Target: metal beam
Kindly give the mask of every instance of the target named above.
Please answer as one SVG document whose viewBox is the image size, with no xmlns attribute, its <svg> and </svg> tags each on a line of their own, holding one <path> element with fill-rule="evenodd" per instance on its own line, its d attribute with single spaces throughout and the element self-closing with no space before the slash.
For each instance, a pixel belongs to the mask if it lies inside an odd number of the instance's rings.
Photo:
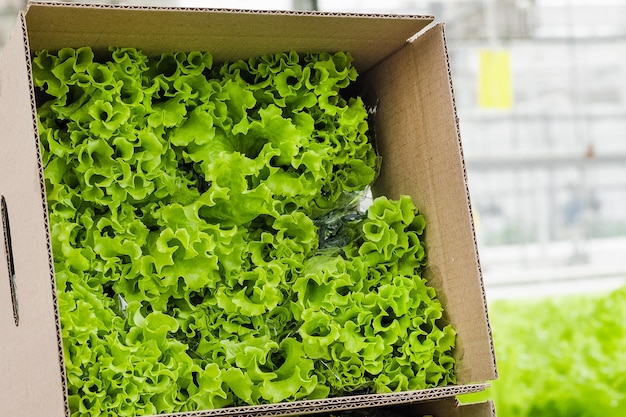
<svg viewBox="0 0 626 417">
<path fill-rule="evenodd" d="M 485 157 L 466 157 L 466 165 L 469 170 L 515 170 L 531 168 L 566 168 L 596 165 L 605 165 L 610 164 L 624 166 L 626 163 L 626 154 L 615 153 L 613 154 L 595 155 L 591 157 L 587 157 L 579 154 L 571 155 L 552 155 L 548 154 L 538 155 L 532 155 Z"/>
<path fill-rule="evenodd" d="M 316 11 L 319 10 L 317 0 L 293 0 L 293 6 L 294 10 L 312 11 Z"/>
</svg>

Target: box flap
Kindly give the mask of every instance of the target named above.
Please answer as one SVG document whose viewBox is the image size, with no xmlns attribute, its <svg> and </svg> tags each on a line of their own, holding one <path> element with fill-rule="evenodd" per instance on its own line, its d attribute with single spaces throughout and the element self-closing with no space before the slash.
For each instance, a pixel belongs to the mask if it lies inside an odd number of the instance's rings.
<svg viewBox="0 0 626 417">
<path fill-rule="evenodd" d="M 397 53 L 390 57 L 367 74 L 362 81 L 371 85 L 378 100 L 376 123 L 379 151 L 383 159 L 380 176 L 373 191 L 382 190 L 390 197 L 397 198 L 401 193 L 410 195 L 427 220 L 426 237 L 428 256 L 427 278 L 437 290 L 446 310 L 448 319 L 458 331 L 456 351 L 458 383 L 463 384 L 494 379 L 496 375 L 495 359 L 473 225 L 470 201 L 450 74 L 443 25 L 439 24 L 427 30 Z"/>
<path fill-rule="evenodd" d="M 402 414 L 408 417 L 422 417 L 426 415 L 430 415 L 440 417 L 495 417 L 495 411 L 493 402 L 489 401 L 466 404 L 460 404 L 458 400 L 453 398 L 446 399 L 405 406 L 401 408 Z"/>
<path fill-rule="evenodd" d="M 60 337 L 54 299 L 55 293 L 47 239 L 47 216 L 42 202 L 45 197 L 42 190 L 34 113 L 29 75 L 30 60 L 23 28 L 23 19 L 21 15 L 14 31 L 4 49 L 0 63 L 0 126 L 2 130 L 0 160 L 0 193 L 5 203 L 0 235 L 6 240 L 0 246 L 0 373 L 0 390 L 2 397 L 10 400 L 0 402 L 0 416 L 42 416 L 57 417 L 65 415 L 64 378 Z M 14 285 L 10 285 L 8 253 L 13 257 Z M 17 321 L 14 317 L 11 291 L 15 296 Z M 10 251 L 7 237 L 10 228 Z"/>
<path fill-rule="evenodd" d="M 198 50 L 211 52 L 216 61 L 233 60 L 264 54 L 294 50 L 301 52 L 313 52 L 347 50 L 354 51 L 355 64 L 362 71 L 368 68 L 402 46 L 407 40 L 433 21 L 433 16 L 333 14 L 309 12 L 280 12 L 215 9 L 163 8 L 47 3 L 35 3 L 29 5 L 26 16 L 31 47 L 33 51 L 44 49 L 56 50 L 65 47 L 77 47 L 89 45 L 98 50 L 105 50 L 112 46 L 131 46 L 142 50 L 148 55 L 166 52 Z"/>
</svg>

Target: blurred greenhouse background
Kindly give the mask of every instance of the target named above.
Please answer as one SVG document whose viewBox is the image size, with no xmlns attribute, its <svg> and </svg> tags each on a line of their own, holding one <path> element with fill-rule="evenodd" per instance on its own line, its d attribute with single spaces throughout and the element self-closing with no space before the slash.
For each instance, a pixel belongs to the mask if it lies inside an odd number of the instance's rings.
<svg viewBox="0 0 626 417">
<path fill-rule="evenodd" d="M 626 296 L 603 295 L 626 284 L 626 81 L 626 1 L 618 0 L 345 0 L 341 1 L 319 0 L 172 0 L 114 1 L 109 3 L 145 5 L 211 7 L 417 14 L 433 14 L 446 24 L 446 32 L 480 252 L 488 300 L 490 304 L 501 377 L 494 385 L 500 417 L 529 416 L 619 416 L 626 407 L 626 377 L 599 373 L 612 363 L 626 363 L 626 347 L 621 353 L 616 346 L 626 346 Z M 533 385 L 517 372 L 525 366 L 520 359 L 520 348 L 525 356 L 546 354 L 535 362 L 546 372 L 560 376 L 541 389 L 550 390 L 550 384 L 568 384 L 568 377 L 576 378 L 575 390 L 588 379 L 591 386 L 599 379 L 617 379 L 611 387 L 604 386 L 605 397 L 581 391 L 598 413 L 578 407 L 567 397 L 568 406 L 511 407 L 501 389 L 524 391 Z M 596 358 L 547 371 L 546 355 L 560 356 L 545 346 L 560 346 L 569 352 L 584 346 L 587 351 L 595 349 L 577 339 L 576 333 L 588 329 L 581 321 L 581 310 L 602 317 L 587 334 L 600 340 L 611 334 L 611 347 L 599 344 Z M 1 0 L 0 11 L 3 43 L 12 27 L 17 11 L 25 6 L 24 0 Z M 554 340 L 547 345 L 529 342 L 524 330 L 531 334 L 544 324 L 553 330 Z M 553 317 L 556 305 L 572 314 Z M 580 373 L 580 367 L 593 368 L 596 363 L 598 369 Z M 604 323 L 611 327 L 597 329 Z M 530 394 L 524 401 L 534 401 Z"/>
</svg>

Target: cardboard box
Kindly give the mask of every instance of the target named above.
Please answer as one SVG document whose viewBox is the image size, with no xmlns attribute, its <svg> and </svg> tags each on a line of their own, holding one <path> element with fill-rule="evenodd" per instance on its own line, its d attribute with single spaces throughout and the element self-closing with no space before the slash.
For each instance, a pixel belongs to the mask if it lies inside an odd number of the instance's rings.
<svg viewBox="0 0 626 417">
<path fill-rule="evenodd" d="M 443 27 L 430 16 L 403 16 L 216 10 L 88 5 L 33 2 L 20 15 L 12 35 L 3 52 L 0 64 L 0 192 L 3 202 L 2 222 L 4 255 L 0 259 L 0 416 L 69 416 L 54 275 L 48 227 L 47 207 L 39 149 L 30 56 L 31 51 L 88 45 L 96 50 L 115 45 L 133 46 L 149 54 L 185 50 L 208 50 L 216 61 L 231 60 L 267 53 L 294 50 L 305 52 L 345 50 L 353 53 L 364 97 L 375 97 L 378 102 L 376 117 L 377 143 L 384 162 L 373 192 L 393 198 L 408 193 L 427 219 L 426 243 L 430 254 L 427 276 L 446 309 L 447 319 L 458 332 L 455 353 L 458 385 L 411 392 L 359 396 L 216 410 L 184 414 L 189 416 L 222 415 L 282 415 L 430 400 L 485 389 L 485 382 L 497 378 L 497 374 L 475 237 Z"/>
</svg>

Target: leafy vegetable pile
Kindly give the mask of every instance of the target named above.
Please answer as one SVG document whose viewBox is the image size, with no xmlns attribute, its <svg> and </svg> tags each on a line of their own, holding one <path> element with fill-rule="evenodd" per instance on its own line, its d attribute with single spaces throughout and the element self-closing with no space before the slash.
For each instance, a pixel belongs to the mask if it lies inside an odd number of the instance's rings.
<svg viewBox="0 0 626 417">
<path fill-rule="evenodd" d="M 498 417 L 622 417 L 626 406 L 626 286 L 605 295 L 578 295 L 536 300 L 501 300 L 490 305 L 490 317 L 493 328 L 495 349 L 498 361 L 499 377 L 486 392 L 463 396 L 465 402 L 493 398 Z"/>
<path fill-rule="evenodd" d="M 361 100 L 340 94 L 357 76 L 350 54 L 275 54 L 213 66 L 211 54 L 198 52 L 165 54 L 154 60 L 134 49 L 112 48 L 105 59 L 96 59 L 90 48 L 37 52 L 32 64 L 38 95 L 38 116 L 72 415 L 127 415 L 160 413 L 333 396 L 354 392 L 382 392 L 423 388 L 453 383 L 455 330 L 440 323 L 443 309 L 421 275 L 426 253 L 420 239 L 426 222 L 407 196 L 395 201 L 382 197 L 375 200 L 366 215 L 355 211 L 355 203 L 376 175 L 378 159 L 368 139 L 367 113 Z"/>
</svg>

